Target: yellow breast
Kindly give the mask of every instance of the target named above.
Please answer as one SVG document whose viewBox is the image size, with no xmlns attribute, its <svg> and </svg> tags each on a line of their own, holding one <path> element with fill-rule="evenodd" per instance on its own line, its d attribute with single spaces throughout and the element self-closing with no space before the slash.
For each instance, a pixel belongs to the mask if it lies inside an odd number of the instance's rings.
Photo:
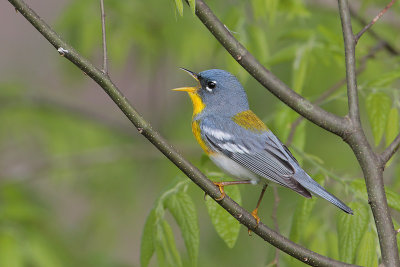
<svg viewBox="0 0 400 267">
<path fill-rule="evenodd" d="M 209 155 L 214 153 L 205 143 L 201 136 L 200 130 L 200 126 L 198 121 L 192 121 L 192 131 L 197 141 L 200 145 L 201 147 L 205 152 L 205 153 Z"/>
</svg>

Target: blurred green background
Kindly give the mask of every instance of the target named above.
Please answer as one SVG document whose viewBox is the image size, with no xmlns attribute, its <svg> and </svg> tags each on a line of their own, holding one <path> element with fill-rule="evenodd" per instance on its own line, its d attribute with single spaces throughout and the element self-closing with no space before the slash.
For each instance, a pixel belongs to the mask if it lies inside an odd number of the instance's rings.
<svg viewBox="0 0 400 267">
<path fill-rule="evenodd" d="M 78 69 L 58 55 L 57 51 L 6 1 L 0 2 L 0 261 L 0 266 L 140 266 L 140 241 L 145 221 L 159 196 L 177 179 L 186 180 L 180 171 L 141 136 L 101 89 Z M 282 141 L 286 141 L 293 122 L 299 117 L 260 85 L 236 63 L 185 5 L 184 14 L 180 16 L 173 0 L 124 1 L 105 0 L 110 76 L 140 113 L 185 156 L 206 173 L 219 171 L 205 159 L 191 132 L 191 104 L 187 96 L 171 92 L 172 88 L 194 85 L 194 80 L 177 68 L 184 67 L 197 72 L 213 68 L 225 69 L 235 74 L 246 88 L 252 110 L 261 117 Z M 232 33 L 269 69 L 292 88 L 312 101 L 345 77 L 343 44 L 340 21 L 335 1 L 228 0 L 230 1 L 206 1 Z M 326 188 L 344 201 L 362 209 L 368 206 L 360 179 L 362 174 L 355 158 L 348 146 L 341 139 L 304 120 L 296 130 L 291 149 L 308 172 L 325 184 Z M 369 139 L 381 151 L 398 133 L 399 83 L 399 57 L 381 46 L 368 61 L 358 79 L 363 122 Z M 320 199 L 311 205 L 305 203 L 302 197 L 284 188 L 277 188 L 280 200 L 277 215 L 280 232 L 306 247 L 336 259 L 340 259 L 337 223 L 341 212 L 327 202 Z M 100 10 L 99 1 L 80 0 L 68 1 L 31 0 L 28 4 L 82 54 L 100 66 L 102 61 Z M 249 237 L 243 226 L 235 246 L 229 249 L 214 230 L 203 200 L 203 192 L 190 182 L 188 192 L 195 204 L 199 222 L 200 242 L 198 266 L 266 266 L 275 258 L 275 249 L 256 236 Z M 400 51 L 400 30 L 399 7 L 395 5 L 372 29 Z M 340 115 L 347 113 L 345 85 L 341 87 L 323 102 L 323 108 Z M 398 201 L 400 186 L 398 157 L 395 157 L 385 172 L 385 182 L 393 194 L 393 201 Z M 368 21 L 385 6 L 387 1 L 351 1 L 355 11 Z M 254 209 L 261 187 L 240 186 L 242 204 L 249 210 Z M 273 227 L 272 213 L 274 201 L 273 191 L 268 189 L 259 213 L 264 223 Z M 380 42 L 366 32 L 357 46 L 358 64 Z M 171 224 L 179 252 L 187 265 L 188 261 L 179 228 L 170 215 L 166 214 L 167 221 Z M 280 266 L 298 266 L 303 264 L 281 253 Z M 364 230 L 374 234 L 373 220 L 367 209 Z M 378 259 L 376 238 L 373 234 L 368 243 L 376 256 L 371 263 Z M 353 30 L 357 32 L 364 26 L 353 19 Z M 393 208 L 394 218 L 399 221 L 398 208 Z M 356 262 L 361 256 L 355 253 L 351 262 Z M 302 222 L 292 223 L 295 214 Z M 154 257 L 149 265 L 158 266 Z"/>
</svg>

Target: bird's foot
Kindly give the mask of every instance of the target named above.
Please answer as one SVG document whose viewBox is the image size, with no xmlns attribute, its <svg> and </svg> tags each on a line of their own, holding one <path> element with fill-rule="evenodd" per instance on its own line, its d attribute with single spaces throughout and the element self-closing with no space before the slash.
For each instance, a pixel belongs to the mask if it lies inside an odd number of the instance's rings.
<svg viewBox="0 0 400 267">
<path fill-rule="evenodd" d="M 258 215 L 258 208 L 254 209 L 251 213 L 251 214 L 256 220 L 256 224 L 257 222 L 256 228 L 257 228 L 260 222 L 260 217 Z M 248 231 L 249 236 L 251 236 L 251 232 L 252 232 L 249 228 Z"/>
</svg>

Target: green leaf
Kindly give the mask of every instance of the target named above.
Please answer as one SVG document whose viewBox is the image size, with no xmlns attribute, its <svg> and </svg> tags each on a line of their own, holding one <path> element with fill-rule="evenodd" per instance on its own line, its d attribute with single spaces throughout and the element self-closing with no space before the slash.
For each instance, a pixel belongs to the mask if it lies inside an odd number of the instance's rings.
<svg viewBox="0 0 400 267">
<path fill-rule="evenodd" d="M 182 262 L 178 251 L 176 245 L 174 238 L 173 232 L 170 226 L 166 220 L 161 219 L 156 222 L 155 245 L 155 249 L 159 266 L 182 266 Z"/>
<path fill-rule="evenodd" d="M 384 131 L 386 127 L 389 114 L 392 102 L 389 96 L 381 92 L 372 93 L 367 97 L 366 102 L 367 111 L 373 134 L 375 142 L 375 146 L 379 144 L 382 138 Z"/>
<path fill-rule="evenodd" d="M 353 202 L 348 205 L 354 210 L 354 216 L 344 213 L 340 213 L 338 219 L 337 224 L 337 228 L 339 240 L 339 254 L 340 260 L 348 263 L 352 263 L 355 261 L 356 251 L 359 245 L 364 233 L 368 226 L 370 214 L 368 208 L 366 205 L 359 202 Z"/>
<path fill-rule="evenodd" d="M 396 70 L 379 75 L 379 77 L 370 81 L 365 85 L 368 87 L 387 87 L 391 85 L 394 81 L 400 78 L 400 69 L 396 69 Z"/>
<path fill-rule="evenodd" d="M 303 45 L 305 46 L 302 46 L 297 49 L 295 59 L 292 66 L 292 87 L 294 91 L 300 94 L 301 94 L 303 88 L 307 70 L 309 57 L 308 54 L 308 50 L 309 52 L 307 45 Z"/>
<path fill-rule="evenodd" d="M 298 203 L 292 218 L 292 226 L 290 232 L 289 239 L 293 241 L 294 242 L 299 242 L 309 219 L 317 198 L 315 197 L 311 199 L 304 198 L 299 202 Z M 318 179 L 316 175 L 314 178 L 315 180 L 322 185 L 324 185 L 320 182 L 322 181 L 322 183 L 324 178 L 323 175 L 318 175 Z"/>
<path fill-rule="evenodd" d="M 400 211 L 400 195 L 397 193 L 385 187 L 385 190 L 388 203 L 389 207 L 390 207 L 397 210 L 398 211 Z"/>
<path fill-rule="evenodd" d="M 191 8 L 193 16 L 194 14 L 195 16 L 195 1 L 197 0 L 188 0 L 190 8 Z"/>
<path fill-rule="evenodd" d="M 366 189 L 365 181 L 361 179 L 355 179 L 350 183 L 350 187 L 352 187 L 354 191 L 355 190 L 358 197 L 366 201 L 367 202 L 368 201 L 368 197 Z M 398 210 L 396 211 L 400 211 L 400 195 L 397 193 L 386 187 L 385 188 L 385 189 L 387 200 L 389 207 Z"/>
<path fill-rule="evenodd" d="M 175 4 L 178 12 L 180 16 L 183 16 L 183 1 L 181 0 L 175 0 Z"/>
<path fill-rule="evenodd" d="M 235 244 L 239 234 L 240 226 L 239 222 L 233 217 L 214 200 L 210 198 L 206 198 L 206 206 L 213 225 L 218 234 L 224 241 L 229 248 L 233 248 Z M 228 186 L 224 188 L 226 193 L 240 205 L 241 203 L 241 197 L 239 189 L 237 186 Z"/>
<path fill-rule="evenodd" d="M 7 231 L 7 229 L 1 229 L 3 230 L 0 234 L 0 266 L 18 267 L 22 267 L 25 266 L 24 263 L 21 247 L 19 244 L 20 242 L 17 237 L 16 235 L 17 234 L 12 231 Z"/>
<path fill-rule="evenodd" d="M 391 108 L 391 109 L 388 116 L 386 128 L 386 133 L 385 137 L 386 141 L 386 146 L 387 146 L 394 140 L 397 135 L 399 131 L 399 121 L 398 110 L 395 108 Z"/>
<path fill-rule="evenodd" d="M 369 231 L 366 231 L 363 237 L 357 250 L 357 254 L 355 264 L 362 266 L 378 266 L 378 259 L 377 255 L 378 255 L 376 248 L 377 248 L 376 236 L 374 232 L 371 230 L 367 230 Z"/>
<path fill-rule="evenodd" d="M 200 237 L 199 236 L 199 229 L 197 215 L 194 203 L 190 197 L 187 193 L 183 191 L 179 191 L 177 194 L 173 195 L 166 200 L 166 206 L 173 216 L 180 228 L 192 267 L 197 265 Z"/>
<path fill-rule="evenodd" d="M 142 235 L 141 243 L 140 258 L 140 263 L 142 267 L 146 267 L 149 263 L 152 256 L 155 250 L 154 243 L 154 235 L 156 220 L 156 216 L 155 211 L 153 208 L 148 216 L 145 223 L 144 229 Z"/>
<path fill-rule="evenodd" d="M 303 228 L 305 224 L 306 225 L 312 210 L 315 204 L 316 200 L 315 196 L 314 198 L 310 199 L 305 198 L 300 201 L 297 206 L 293 215 L 292 221 L 292 225 L 289 237 L 289 239 L 293 241 L 294 242 L 299 242 L 301 238 L 303 232 Z"/>
<path fill-rule="evenodd" d="M 296 52 L 298 48 L 298 44 L 295 44 L 282 48 L 277 52 L 272 54 L 270 58 L 267 59 L 267 65 L 270 66 L 278 65 L 279 64 L 293 60 L 296 54 Z"/>
</svg>

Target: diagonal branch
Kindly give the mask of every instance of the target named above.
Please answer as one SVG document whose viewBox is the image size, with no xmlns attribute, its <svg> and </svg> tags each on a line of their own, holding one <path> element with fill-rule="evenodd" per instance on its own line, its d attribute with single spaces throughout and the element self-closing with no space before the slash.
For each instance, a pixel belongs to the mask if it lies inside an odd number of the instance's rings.
<svg viewBox="0 0 400 267">
<path fill-rule="evenodd" d="M 383 166 L 385 165 L 396 152 L 399 148 L 400 142 L 400 132 L 397 136 L 389 146 L 384 150 L 380 156 Z"/>
<path fill-rule="evenodd" d="M 225 48 L 239 64 L 243 66 L 249 73 L 267 89 L 294 110 L 317 125 L 331 132 L 343 137 L 350 129 L 350 124 L 348 120 L 328 112 L 299 95 L 291 89 L 284 83 L 257 61 L 254 57 L 231 33 L 227 28 L 215 15 L 203 0 L 196 0 L 196 14 L 203 23 L 215 37 Z"/>
<path fill-rule="evenodd" d="M 195 183 L 204 191 L 214 199 L 220 198 L 219 189 L 202 173 L 188 161 L 184 158 L 156 131 L 151 126 L 131 105 L 124 95 L 120 92 L 107 75 L 97 68 L 89 61 L 79 54 L 55 32 L 31 9 L 27 6 L 23 0 L 8 0 L 56 49 L 59 53 L 74 64 L 83 71 L 101 87 L 105 91 L 143 136 L 146 138 Z M 315 266 L 353 266 L 348 264 L 323 256 L 294 243 L 261 223 L 257 225 L 256 221 L 252 215 L 227 196 L 218 203 L 241 223 L 265 240 L 274 246 L 280 249 L 290 255 L 307 264 Z"/>
<path fill-rule="evenodd" d="M 395 0 L 392 0 L 384 9 L 380 11 L 378 15 L 377 15 L 372 19 L 370 23 L 367 24 L 360 32 L 356 34 L 355 39 L 355 44 L 357 44 L 361 36 L 370 28 L 385 14 L 390 7 L 394 4 Z"/>
</svg>

